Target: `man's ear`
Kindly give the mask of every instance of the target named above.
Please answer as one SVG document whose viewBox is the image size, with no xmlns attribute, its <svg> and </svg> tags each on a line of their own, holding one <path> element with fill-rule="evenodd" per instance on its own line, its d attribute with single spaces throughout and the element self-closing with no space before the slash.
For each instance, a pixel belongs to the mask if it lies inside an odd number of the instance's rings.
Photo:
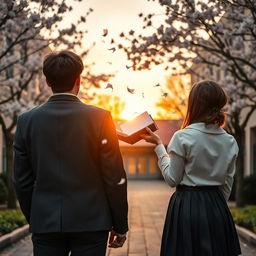
<svg viewBox="0 0 256 256">
<path fill-rule="evenodd" d="M 46 78 L 46 82 L 49 87 L 51 87 L 51 85 L 47 79 Z"/>
<path fill-rule="evenodd" d="M 76 86 L 80 86 L 81 78 L 80 74 L 76 80 L 75 84 Z"/>
</svg>

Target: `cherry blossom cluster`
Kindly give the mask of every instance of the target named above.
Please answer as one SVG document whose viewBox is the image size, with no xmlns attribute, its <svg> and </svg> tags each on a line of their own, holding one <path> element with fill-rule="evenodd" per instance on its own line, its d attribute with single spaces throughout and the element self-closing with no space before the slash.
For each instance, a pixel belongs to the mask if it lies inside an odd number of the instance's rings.
<svg viewBox="0 0 256 256">
<path fill-rule="evenodd" d="M 47 0 L 19 0 L 15 1 L 9 0 L 4 0 L 0 2 L 0 68 L 0 125 L 5 135 L 7 131 L 12 132 L 15 127 L 17 116 L 21 113 L 39 104 L 49 96 L 50 90 L 45 84 L 42 74 L 42 66 L 44 57 L 53 50 L 62 50 L 67 49 L 76 51 L 84 58 L 89 54 L 91 48 L 81 47 L 87 32 L 85 25 L 87 18 L 94 9 L 85 10 L 84 15 L 80 17 L 73 23 L 67 22 L 68 15 L 72 10 L 72 5 L 75 0 L 70 1 L 64 0 L 59 1 Z M 108 81 L 108 75 L 102 74 L 93 74 L 91 71 L 92 64 L 84 63 L 84 81 L 91 86 L 99 87 L 100 82 Z"/>
<path fill-rule="evenodd" d="M 211 0 L 206 1 L 198 0 L 161 0 L 159 1 L 163 8 L 163 22 L 155 22 L 155 18 L 160 15 L 152 13 L 148 14 L 140 13 L 139 17 L 143 19 L 145 33 L 123 33 L 119 36 L 125 40 L 130 42 L 127 47 L 127 42 L 118 45 L 122 49 L 127 53 L 128 58 L 133 62 L 133 68 L 136 70 L 149 69 L 154 65 L 164 64 L 166 69 L 170 69 L 172 74 L 177 75 L 186 74 L 190 74 L 198 79 L 213 79 L 218 81 L 226 90 L 230 96 L 230 105 L 229 112 L 230 116 L 240 114 L 242 110 L 246 108 L 254 110 L 256 103 L 256 53 L 255 49 L 256 41 L 256 2 L 245 0 L 221 0 L 223 1 Z M 151 33 L 146 32 L 149 28 L 155 32 Z"/>
</svg>

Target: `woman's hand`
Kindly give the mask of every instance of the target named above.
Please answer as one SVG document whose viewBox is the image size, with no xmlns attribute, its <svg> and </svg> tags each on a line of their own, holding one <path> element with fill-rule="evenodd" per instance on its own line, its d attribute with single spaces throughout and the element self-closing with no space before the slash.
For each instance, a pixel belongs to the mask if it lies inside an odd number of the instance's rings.
<svg viewBox="0 0 256 256">
<path fill-rule="evenodd" d="M 147 142 L 152 143 L 157 145 L 162 144 L 161 138 L 156 134 L 153 132 L 152 132 L 150 128 L 146 127 L 146 129 L 149 134 L 142 134 L 141 137 Z"/>
</svg>

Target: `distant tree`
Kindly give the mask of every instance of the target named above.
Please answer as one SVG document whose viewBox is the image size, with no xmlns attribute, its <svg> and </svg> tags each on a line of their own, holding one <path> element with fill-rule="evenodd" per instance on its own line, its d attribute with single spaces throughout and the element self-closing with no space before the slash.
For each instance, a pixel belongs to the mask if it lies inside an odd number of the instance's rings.
<svg viewBox="0 0 256 256">
<path fill-rule="evenodd" d="M 122 33 L 120 36 L 131 42 L 128 47 L 119 43 L 119 48 L 124 50 L 127 54 L 129 60 L 133 61 L 133 67 L 135 70 L 150 69 L 152 65 L 165 64 L 171 68 L 171 63 L 176 62 L 183 68 L 183 72 L 177 72 L 177 69 L 172 71 L 177 74 L 192 74 L 200 79 L 209 78 L 216 78 L 216 72 L 223 74 L 217 79 L 230 95 L 230 103 L 228 112 L 229 116 L 227 130 L 234 135 L 239 145 L 240 151 L 237 163 L 237 172 L 236 201 L 238 206 L 243 206 L 243 192 L 245 133 L 245 129 L 251 116 L 254 112 L 256 108 L 256 53 L 255 49 L 256 41 L 256 2 L 251 0 L 210 0 L 206 1 L 184 0 L 160 0 L 159 3 L 165 8 L 164 21 L 160 24 L 154 24 L 154 18 L 156 14 L 152 13 L 148 14 L 138 14 L 144 21 L 144 28 L 150 27 L 156 31 L 149 35 L 136 34 L 132 29 L 129 33 Z"/>
<path fill-rule="evenodd" d="M 172 75 L 167 78 L 167 83 L 166 85 L 167 89 L 167 93 L 168 93 L 166 97 L 162 97 L 156 104 L 156 106 L 159 110 L 157 113 L 158 117 L 164 119 L 182 119 L 185 117 L 186 111 L 186 105 L 189 92 L 190 88 L 190 86 L 187 81 L 185 81 L 184 77 L 178 76 L 172 76 Z M 162 94 L 166 92 L 166 90 L 162 90 Z"/>
<path fill-rule="evenodd" d="M 51 49 L 70 49 L 74 50 L 81 49 L 85 50 L 80 54 L 83 58 L 88 55 L 90 49 L 83 49 L 82 43 L 86 32 L 83 25 L 86 23 L 87 16 L 94 10 L 90 9 L 83 16 L 78 18 L 77 22 L 72 24 L 68 27 L 64 26 L 64 18 L 72 10 L 72 6 L 68 0 L 57 1 L 45 0 L 41 1 L 35 0 L 21 0 L 17 1 L 3 0 L 0 4 L 0 107 L 0 124 L 3 134 L 6 151 L 6 172 L 8 183 L 8 208 L 16 208 L 16 200 L 12 182 L 13 148 L 12 150 L 13 136 L 15 129 L 18 115 L 42 102 L 49 94 L 41 75 L 43 58 Z M 98 85 L 102 77 L 106 80 L 107 76 L 100 74 L 98 76 L 91 73 L 89 63 L 85 67 L 85 72 L 89 81 L 94 85 L 96 80 Z"/>
</svg>

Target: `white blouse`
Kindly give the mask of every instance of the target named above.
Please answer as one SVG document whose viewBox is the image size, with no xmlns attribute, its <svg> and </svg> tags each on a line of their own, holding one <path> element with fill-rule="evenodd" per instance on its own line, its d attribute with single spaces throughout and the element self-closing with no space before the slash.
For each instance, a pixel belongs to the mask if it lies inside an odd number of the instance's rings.
<svg viewBox="0 0 256 256">
<path fill-rule="evenodd" d="M 166 182 L 172 187 L 174 187 L 180 184 L 190 186 L 219 186 L 226 200 L 229 198 L 233 182 L 233 178 L 235 173 L 236 160 L 238 153 L 238 146 L 236 141 L 232 135 L 228 134 L 225 130 L 218 126 L 213 124 L 207 125 L 201 122 L 199 123 L 194 123 L 181 130 L 178 130 L 173 136 L 167 148 L 167 153 L 163 144 L 156 146 L 155 151 L 158 157 L 158 165 Z"/>
</svg>

